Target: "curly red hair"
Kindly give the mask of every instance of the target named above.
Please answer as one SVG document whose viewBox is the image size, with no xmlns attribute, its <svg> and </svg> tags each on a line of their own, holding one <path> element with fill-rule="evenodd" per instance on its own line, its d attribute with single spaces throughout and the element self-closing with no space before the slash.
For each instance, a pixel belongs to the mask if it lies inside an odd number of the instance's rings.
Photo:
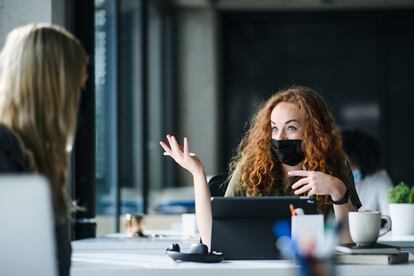
<svg viewBox="0 0 414 276">
<path fill-rule="evenodd" d="M 302 169 L 323 172 L 337 177 L 344 180 L 345 176 L 342 163 L 345 159 L 340 136 L 337 131 L 336 125 L 332 115 L 322 97 L 311 89 L 305 87 L 295 86 L 278 92 L 272 96 L 260 107 L 250 123 L 250 127 L 238 147 L 237 153 L 230 164 L 231 176 L 236 168 L 241 167 L 241 180 L 236 189 L 244 192 L 249 196 L 259 196 L 274 195 L 276 190 L 283 191 L 283 187 L 276 187 L 282 180 L 281 165 L 275 158 L 271 148 L 272 133 L 270 120 L 271 112 L 279 102 L 295 103 L 303 113 L 305 121 L 305 128 L 302 143 L 305 156 Z M 319 212 L 325 212 L 331 204 L 329 196 L 317 196 L 318 208 Z"/>
</svg>

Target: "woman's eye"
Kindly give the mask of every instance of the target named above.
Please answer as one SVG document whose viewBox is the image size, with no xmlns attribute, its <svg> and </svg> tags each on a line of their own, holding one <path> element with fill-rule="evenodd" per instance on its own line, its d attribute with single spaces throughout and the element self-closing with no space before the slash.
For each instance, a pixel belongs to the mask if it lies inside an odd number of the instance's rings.
<svg viewBox="0 0 414 276">
<path fill-rule="evenodd" d="M 278 128 L 277 130 L 277 127 L 272 127 L 272 131 L 273 133 L 277 132 Z"/>
<path fill-rule="evenodd" d="M 290 126 L 286 129 L 288 129 L 288 131 L 295 131 L 298 129 L 294 126 Z"/>
</svg>

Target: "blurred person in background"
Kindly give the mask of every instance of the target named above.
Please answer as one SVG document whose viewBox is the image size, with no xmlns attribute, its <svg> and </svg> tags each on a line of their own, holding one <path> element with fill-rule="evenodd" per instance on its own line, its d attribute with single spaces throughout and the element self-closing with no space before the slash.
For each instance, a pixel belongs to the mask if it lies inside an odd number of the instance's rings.
<svg viewBox="0 0 414 276">
<path fill-rule="evenodd" d="M 381 169 L 382 155 L 379 141 L 374 137 L 367 133 L 359 129 L 347 129 L 342 131 L 343 148 L 347 155 L 351 164 L 356 189 L 362 204 L 361 210 L 379 211 L 383 214 L 389 214 L 388 205 L 388 191 L 392 186 L 392 180 L 384 169 Z"/>
<path fill-rule="evenodd" d="M 5 45 L 0 54 L 0 173 L 12 173 L 35 172 L 46 176 L 50 186 L 54 215 L 58 269 L 60 276 L 67 276 L 70 272 L 71 257 L 70 218 L 70 207 L 67 189 L 70 156 L 77 126 L 77 116 L 81 89 L 85 84 L 87 77 L 86 69 L 88 61 L 86 53 L 80 42 L 71 34 L 63 29 L 56 26 L 43 24 L 30 24 L 13 30 L 8 34 Z"/>
</svg>

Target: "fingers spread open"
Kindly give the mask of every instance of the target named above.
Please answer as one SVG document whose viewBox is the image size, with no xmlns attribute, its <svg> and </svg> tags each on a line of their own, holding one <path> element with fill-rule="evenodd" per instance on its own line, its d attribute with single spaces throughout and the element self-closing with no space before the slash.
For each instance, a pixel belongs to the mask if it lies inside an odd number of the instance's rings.
<svg viewBox="0 0 414 276">
<path fill-rule="evenodd" d="M 187 137 L 184 137 L 184 155 L 187 156 L 189 155 L 189 148 L 188 141 Z"/>
<path fill-rule="evenodd" d="M 170 137 L 171 141 L 171 146 L 173 153 L 177 156 L 181 156 L 182 154 L 182 152 L 175 137 L 173 136 Z"/>
<path fill-rule="evenodd" d="M 160 141 L 160 144 L 161 146 L 168 155 L 171 156 L 172 154 L 172 152 L 169 146 L 167 145 L 162 141 Z"/>
<path fill-rule="evenodd" d="M 295 170 L 293 171 L 289 171 L 288 174 L 290 176 L 298 176 L 307 177 L 311 172 L 312 171 L 299 170 Z"/>
<path fill-rule="evenodd" d="M 171 149 L 172 149 L 171 145 L 172 145 L 171 135 L 167 134 L 166 136 Z"/>
<path fill-rule="evenodd" d="M 304 185 L 308 183 L 309 183 L 309 179 L 305 177 L 306 178 L 303 178 L 299 180 L 292 185 L 292 189 L 296 189 L 299 188 Z"/>
<path fill-rule="evenodd" d="M 310 189 L 307 195 L 307 196 L 311 197 L 309 196 L 314 196 L 315 194 L 313 189 L 314 188 Z"/>
<path fill-rule="evenodd" d="M 311 185 L 304 185 L 303 187 L 299 189 L 294 192 L 296 195 L 302 194 L 310 190 L 311 190 L 312 186 L 311 188 Z"/>
</svg>

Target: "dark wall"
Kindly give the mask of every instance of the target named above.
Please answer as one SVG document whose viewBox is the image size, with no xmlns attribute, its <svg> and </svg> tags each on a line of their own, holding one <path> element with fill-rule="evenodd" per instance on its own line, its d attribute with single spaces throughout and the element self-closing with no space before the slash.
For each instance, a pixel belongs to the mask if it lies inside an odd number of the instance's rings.
<svg viewBox="0 0 414 276">
<path fill-rule="evenodd" d="M 226 12 L 221 14 L 221 41 L 222 83 L 220 92 L 222 121 L 221 132 L 223 139 L 221 165 L 225 169 L 231 156 L 247 126 L 246 122 L 252 117 L 259 103 L 281 88 L 287 87 L 294 84 L 308 86 L 319 92 L 329 104 L 339 127 L 360 127 L 380 139 L 385 156 L 383 164 L 389 171 L 395 182 L 404 180 L 414 184 L 414 176 L 409 174 L 411 149 L 410 141 L 414 140 L 414 131 L 411 127 L 409 106 L 414 99 L 410 81 L 414 73 L 412 52 L 414 48 L 414 11 L 407 11 L 357 12 L 353 11 L 256 13 L 240 12 Z"/>
</svg>

